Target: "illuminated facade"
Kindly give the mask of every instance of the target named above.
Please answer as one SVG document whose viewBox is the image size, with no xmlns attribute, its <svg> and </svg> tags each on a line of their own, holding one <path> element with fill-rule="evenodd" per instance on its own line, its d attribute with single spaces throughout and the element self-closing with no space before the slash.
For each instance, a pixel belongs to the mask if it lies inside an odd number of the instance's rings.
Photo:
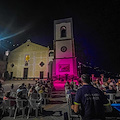
<svg viewBox="0 0 120 120">
<path fill-rule="evenodd" d="M 47 78 L 48 74 L 48 70 L 49 54 L 49 47 L 46 47 L 33 43 L 29 40 L 27 42 L 10 52 L 10 54 L 8 58 L 8 60 L 7 71 L 8 71 L 11 78 L 14 77 L 19 78 L 23 78 L 27 79 L 28 78 Z"/>
<path fill-rule="evenodd" d="M 70 77 L 77 76 L 77 69 L 75 53 L 74 42 L 73 33 L 72 18 L 66 18 L 68 19 L 55 20 L 54 23 L 54 44 L 55 58 L 53 62 L 53 77 L 61 77 L 59 76 L 65 77 L 67 75 Z"/>
</svg>

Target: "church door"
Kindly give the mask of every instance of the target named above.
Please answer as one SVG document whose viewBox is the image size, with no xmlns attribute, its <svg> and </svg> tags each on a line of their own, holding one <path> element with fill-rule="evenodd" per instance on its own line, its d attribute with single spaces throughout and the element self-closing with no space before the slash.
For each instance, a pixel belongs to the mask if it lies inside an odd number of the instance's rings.
<svg viewBox="0 0 120 120">
<path fill-rule="evenodd" d="M 40 79 L 43 79 L 43 76 L 44 72 L 42 71 L 40 71 Z"/>
<path fill-rule="evenodd" d="M 11 72 L 10 75 L 10 79 L 14 78 L 13 77 L 13 72 Z"/>
<path fill-rule="evenodd" d="M 28 75 L 28 68 L 24 68 L 24 70 L 23 79 L 27 79 Z"/>
</svg>

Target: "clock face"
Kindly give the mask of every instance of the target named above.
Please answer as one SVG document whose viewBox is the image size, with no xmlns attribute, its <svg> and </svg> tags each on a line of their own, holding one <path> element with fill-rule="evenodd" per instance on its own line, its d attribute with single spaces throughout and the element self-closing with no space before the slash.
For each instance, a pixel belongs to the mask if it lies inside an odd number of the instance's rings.
<svg viewBox="0 0 120 120">
<path fill-rule="evenodd" d="M 66 46 L 62 46 L 61 49 L 62 52 L 66 52 L 67 51 L 67 47 Z"/>
</svg>

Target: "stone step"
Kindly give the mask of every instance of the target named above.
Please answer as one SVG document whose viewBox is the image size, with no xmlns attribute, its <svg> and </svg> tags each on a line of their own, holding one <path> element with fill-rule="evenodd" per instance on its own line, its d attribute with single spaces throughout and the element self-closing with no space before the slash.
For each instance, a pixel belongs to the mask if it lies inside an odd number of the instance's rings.
<svg viewBox="0 0 120 120">
<path fill-rule="evenodd" d="M 52 98 L 58 98 L 65 97 L 65 95 L 51 95 Z"/>
<path fill-rule="evenodd" d="M 50 94 L 65 94 L 65 92 L 53 92 Z"/>
</svg>

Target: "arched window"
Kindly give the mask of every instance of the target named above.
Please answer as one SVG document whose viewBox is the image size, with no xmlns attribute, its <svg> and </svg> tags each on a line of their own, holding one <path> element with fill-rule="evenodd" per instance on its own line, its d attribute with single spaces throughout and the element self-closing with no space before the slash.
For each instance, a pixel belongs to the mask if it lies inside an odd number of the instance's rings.
<svg viewBox="0 0 120 120">
<path fill-rule="evenodd" d="M 29 62 L 30 58 L 30 55 L 26 55 L 25 57 L 25 61 Z"/>
<path fill-rule="evenodd" d="M 60 30 L 61 32 L 61 37 L 66 37 L 66 27 L 64 26 L 62 26 Z"/>
</svg>

